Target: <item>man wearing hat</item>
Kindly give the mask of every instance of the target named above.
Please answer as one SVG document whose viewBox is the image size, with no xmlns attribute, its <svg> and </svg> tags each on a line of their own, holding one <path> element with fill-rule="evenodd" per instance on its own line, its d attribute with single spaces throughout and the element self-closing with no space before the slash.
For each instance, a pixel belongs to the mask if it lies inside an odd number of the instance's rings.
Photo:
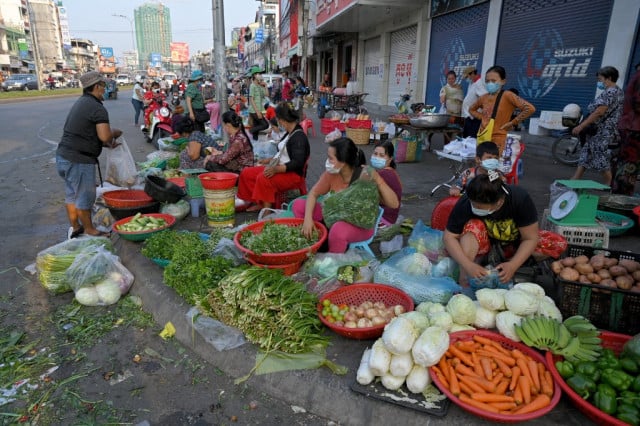
<svg viewBox="0 0 640 426">
<path fill-rule="evenodd" d="M 484 83 L 479 75 L 475 66 L 468 66 L 463 71 L 462 77 L 469 82 L 468 90 L 462 105 L 462 115 L 464 118 L 463 133 L 463 137 L 471 137 L 475 138 L 477 135 L 481 121 L 470 115 L 469 110 L 470 106 L 474 104 L 481 96 L 487 93 Z"/>
<path fill-rule="evenodd" d="M 96 198 L 96 166 L 103 147 L 114 148 L 119 145 L 115 140 L 123 134 L 121 130 L 111 128 L 108 113 L 102 103 L 105 91 L 106 81 L 98 71 L 91 71 L 81 75 L 80 80 L 83 90 L 82 96 L 74 103 L 66 119 L 61 140 L 56 151 L 56 164 L 58 173 L 65 181 L 65 203 L 68 218 L 71 226 L 68 233 L 68 238 L 74 238 L 84 233 L 88 235 L 104 235 L 93 226 L 91 218 L 91 210 Z"/>
<path fill-rule="evenodd" d="M 203 96 L 199 85 L 202 83 L 203 77 L 202 71 L 196 70 L 192 72 L 185 94 L 186 110 L 190 118 L 196 125 L 197 130 L 201 132 L 205 132 L 205 124 L 210 119 L 209 114 L 206 110 Z"/>
</svg>

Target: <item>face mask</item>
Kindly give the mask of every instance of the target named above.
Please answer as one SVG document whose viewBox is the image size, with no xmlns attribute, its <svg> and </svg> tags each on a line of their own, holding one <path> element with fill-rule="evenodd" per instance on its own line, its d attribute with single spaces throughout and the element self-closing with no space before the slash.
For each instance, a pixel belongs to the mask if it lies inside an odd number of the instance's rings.
<svg viewBox="0 0 640 426">
<path fill-rule="evenodd" d="M 487 216 L 493 213 L 495 211 L 491 210 L 480 209 L 473 207 L 475 206 L 471 205 L 471 209 L 473 214 L 477 216 Z"/>
<path fill-rule="evenodd" d="M 484 169 L 489 170 L 496 170 L 499 168 L 500 164 L 499 160 L 491 158 L 492 159 L 488 159 L 482 160 L 481 165 Z"/>
<path fill-rule="evenodd" d="M 325 167 L 326 171 L 330 174 L 335 174 L 339 173 L 341 169 L 339 168 L 337 168 L 327 159 L 325 163 Z"/>
<path fill-rule="evenodd" d="M 488 83 L 486 83 L 486 88 L 488 92 L 488 93 L 492 94 L 496 93 L 500 90 L 501 86 L 501 84 L 500 83 L 490 82 Z"/>
<path fill-rule="evenodd" d="M 599 81 L 597 83 L 597 89 L 601 90 L 605 90 L 606 87 L 604 83 L 605 82 Z"/>
<path fill-rule="evenodd" d="M 386 165 L 386 161 L 385 159 L 380 157 L 372 156 L 370 159 L 371 166 L 376 169 L 381 169 L 385 167 Z"/>
</svg>

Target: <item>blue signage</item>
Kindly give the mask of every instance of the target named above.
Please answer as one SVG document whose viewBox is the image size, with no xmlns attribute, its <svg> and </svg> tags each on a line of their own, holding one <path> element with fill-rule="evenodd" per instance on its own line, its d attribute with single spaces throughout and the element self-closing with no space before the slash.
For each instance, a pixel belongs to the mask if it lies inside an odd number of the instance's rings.
<svg viewBox="0 0 640 426">
<path fill-rule="evenodd" d="M 258 43 L 263 43 L 264 41 L 264 32 L 262 28 L 257 28 L 255 34 L 255 42 Z"/>
<path fill-rule="evenodd" d="M 160 67 L 162 63 L 162 55 L 159 53 L 151 53 L 150 56 L 150 63 L 152 67 Z"/>
<path fill-rule="evenodd" d="M 100 47 L 100 55 L 105 58 L 110 58 L 114 56 L 113 49 L 114 48 L 108 47 Z"/>
</svg>

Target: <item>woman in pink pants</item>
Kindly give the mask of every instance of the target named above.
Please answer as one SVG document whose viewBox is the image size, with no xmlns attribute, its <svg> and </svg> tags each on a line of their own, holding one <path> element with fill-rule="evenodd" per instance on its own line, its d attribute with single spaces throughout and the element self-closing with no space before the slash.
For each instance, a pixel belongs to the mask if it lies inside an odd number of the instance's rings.
<svg viewBox="0 0 640 426">
<path fill-rule="evenodd" d="M 331 192 L 339 192 L 345 189 L 359 178 L 362 174 L 367 173 L 364 168 L 366 161 L 364 154 L 350 138 L 341 138 L 329 143 L 328 152 L 328 158 L 325 164 L 326 170 L 308 194 L 306 199 L 297 199 L 291 207 L 295 217 L 304 218 L 302 231 L 307 237 L 311 236 L 314 221 L 323 221 L 322 206 L 317 201 L 319 197 Z M 366 240 L 373 234 L 374 229 L 365 229 L 343 221 L 337 221 L 329 230 L 328 238 L 329 252 L 336 253 L 344 253 L 350 243 Z M 380 176 L 377 172 L 371 171 L 371 179 L 377 184 L 380 197 L 381 204 L 393 208 L 399 207 L 400 201 L 395 193 Z M 371 205 L 371 209 L 378 209 L 378 204 Z"/>
</svg>

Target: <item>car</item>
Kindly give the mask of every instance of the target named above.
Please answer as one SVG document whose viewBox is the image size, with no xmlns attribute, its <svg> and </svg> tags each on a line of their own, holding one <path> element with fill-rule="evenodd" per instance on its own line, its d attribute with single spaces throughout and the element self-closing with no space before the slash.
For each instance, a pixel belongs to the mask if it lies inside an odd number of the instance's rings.
<svg viewBox="0 0 640 426">
<path fill-rule="evenodd" d="M 118 74 L 115 79 L 118 86 L 119 85 L 120 86 L 125 85 L 132 84 L 131 78 L 126 74 Z"/>
<path fill-rule="evenodd" d="M 2 84 L 2 90 L 7 91 L 20 90 L 18 91 L 38 90 L 38 82 L 36 76 L 33 74 L 14 74 L 7 78 Z"/>
</svg>

